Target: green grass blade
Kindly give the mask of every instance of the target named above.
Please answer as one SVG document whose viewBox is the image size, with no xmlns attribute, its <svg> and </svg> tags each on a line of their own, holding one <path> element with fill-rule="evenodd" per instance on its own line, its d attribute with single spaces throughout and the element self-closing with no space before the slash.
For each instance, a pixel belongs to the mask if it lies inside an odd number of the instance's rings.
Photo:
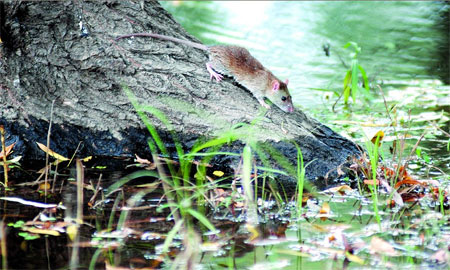
<svg viewBox="0 0 450 270">
<path fill-rule="evenodd" d="M 240 156 L 240 154 L 231 152 L 225 152 L 215 151 L 215 152 L 197 153 L 188 153 L 183 156 L 183 158 L 186 157 L 203 156 L 216 156 L 220 155 L 235 156 Z"/>
<path fill-rule="evenodd" d="M 348 70 L 344 79 L 344 85 L 343 89 L 344 93 L 343 92 L 344 99 L 344 103 L 347 105 L 351 90 L 351 87 L 349 86 L 351 78 L 352 78 L 352 74 L 350 70 Z"/>
<path fill-rule="evenodd" d="M 226 135 L 206 142 L 194 148 L 190 153 L 192 155 L 203 149 L 208 148 L 214 146 L 222 145 L 226 143 L 229 143 L 238 139 L 237 137 L 232 134 L 226 134 Z"/>
<path fill-rule="evenodd" d="M 190 208 L 186 210 L 189 214 L 195 218 L 200 222 L 207 228 L 212 232 L 215 232 L 216 230 L 216 229 L 212 223 L 202 214 L 200 212 L 196 211 L 193 209 Z"/>
<path fill-rule="evenodd" d="M 364 83 L 364 88 L 368 91 L 370 90 L 368 77 L 367 76 L 366 72 L 362 66 L 358 64 L 358 68 L 362 76 Z"/>
<path fill-rule="evenodd" d="M 253 197 L 251 185 L 251 178 L 252 156 L 251 149 L 249 145 L 246 145 L 243 150 L 243 155 L 242 160 L 243 158 L 242 177 L 242 183 L 244 191 L 245 196 L 248 204 L 252 203 L 253 201 Z"/>
<path fill-rule="evenodd" d="M 302 212 L 303 194 L 303 190 L 305 179 L 305 167 L 304 165 L 302 153 L 300 148 L 295 142 L 295 145 L 297 149 L 297 204 L 298 218 L 299 218 Z"/>
<path fill-rule="evenodd" d="M 358 60 L 354 59 L 352 61 L 352 70 L 351 81 L 352 83 L 351 90 L 353 102 L 356 102 L 356 94 L 358 91 Z"/>
<path fill-rule="evenodd" d="M 103 250 L 102 248 L 98 248 L 92 256 L 89 266 L 88 270 L 95 270 L 96 268 L 95 269 L 95 265 L 97 261 L 97 260 L 101 254 L 102 254 Z"/>
<path fill-rule="evenodd" d="M 255 167 L 259 170 L 267 172 L 279 174 L 287 176 L 290 175 L 284 171 L 280 170 L 267 167 L 256 166 L 258 167 Z"/>
<path fill-rule="evenodd" d="M 123 177 L 107 188 L 108 192 L 105 196 L 106 197 L 107 197 L 116 190 L 130 181 L 137 178 L 144 177 L 150 177 L 159 178 L 159 174 L 154 171 L 151 171 L 143 170 L 141 171 L 137 171 Z"/>
<path fill-rule="evenodd" d="M 260 148 L 270 155 L 276 163 L 277 164 L 283 168 L 288 174 L 295 178 L 296 178 L 297 173 L 297 169 L 290 161 L 290 160 L 279 151 L 271 145 L 266 143 L 259 143 L 258 146 Z M 310 182 L 306 181 L 305 180 L 304 185 L 304 187 L 310 192 L 314 192 L 312 191 L 316 189 L 315 188 Z M 314 160 L 309 163 L 305 166 L 307 166 L 314 161 Z M 257 155 L 261 157 L 259 153 Z M 267 162 L 269 162 L 268 159 Z"/>
<path fill-rule="evenodd" d="M 172 229 L 168 233 L 163 245 L 162 252 L 163 254 L 168 252 L 170 244 L 172 243 L 176 235 L 182 227 L 183 223 L 183 219 L 177 221 Z"/>
</svg>

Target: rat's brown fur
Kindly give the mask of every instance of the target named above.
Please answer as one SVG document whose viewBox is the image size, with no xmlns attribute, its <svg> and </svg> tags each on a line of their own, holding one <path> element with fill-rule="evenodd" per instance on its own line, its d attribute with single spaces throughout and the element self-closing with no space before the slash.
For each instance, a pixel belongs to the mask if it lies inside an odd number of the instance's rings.
<svg viewBox="0 0 450 270">
<path fill-rule="evenodd" d="M 218 82 L 223 78 L 220 74 L 232 76 L 236 81 L 248 89 L 263 106 L 267 108 L 269 107 L 264 100 L 265 96 L 285 112 L 293 112 L 292 100 L 287 87 L 287 84 L 281 81 L 268 70 L 255 58 L 251 55 L 247 49 L 237 46 L 214 46 L 208 47 L 202 44 L 167 36 L 150 33 L 136 33 L 117 37 L 116 40 L 135 36 L 152 37 L 166 40 L 185 44 L 199 49 L 208 51 L 210 60 L 207 64 L 207 68 L 211 75 L 215 77 Z"/>
</svg>

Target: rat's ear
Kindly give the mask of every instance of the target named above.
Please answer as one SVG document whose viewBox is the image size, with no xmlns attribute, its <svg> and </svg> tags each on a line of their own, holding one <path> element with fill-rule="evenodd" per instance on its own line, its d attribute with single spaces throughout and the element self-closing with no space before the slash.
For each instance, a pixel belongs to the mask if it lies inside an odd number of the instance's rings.
<svg viewBox="0 0 450 270">
<path fill-rule="evenodd" d="M 289 81 L 287 78 L 285 81 L 286 86 L 287 84 L 288 86 Z"/>
<path fill-rule="evenodd" d="M 273 80 L 272 83 L 272 90 L 275 91 L 279 90 L 280 84 L 278 80 Z"/>
</svg>

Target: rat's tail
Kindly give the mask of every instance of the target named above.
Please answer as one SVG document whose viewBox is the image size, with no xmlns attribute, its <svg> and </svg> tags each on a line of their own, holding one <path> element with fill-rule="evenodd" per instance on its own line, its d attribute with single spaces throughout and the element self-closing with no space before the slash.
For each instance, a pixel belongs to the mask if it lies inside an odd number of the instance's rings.
<svg viewBox="0 0 450 270">
<path fill-rule="evenodd" d="M 134 34 L 130 34 L 119 36 L 115 39 L 116 41 L 123 38 L 136 37 L 150 37 L 162 39 L 183 44 L 202 50 L 208 50 L 208 47 L 205 45 L 186 40 L 184 40 L 173 37 L 158 34 L 150 33 L 132 33 Z"/>
</svg>

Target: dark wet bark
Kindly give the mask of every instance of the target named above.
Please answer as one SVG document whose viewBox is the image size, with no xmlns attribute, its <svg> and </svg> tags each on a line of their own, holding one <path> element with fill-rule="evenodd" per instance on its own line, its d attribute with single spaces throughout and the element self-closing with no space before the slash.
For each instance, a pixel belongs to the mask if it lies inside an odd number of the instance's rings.
<svg viewBox="0 0 450 270">
<path fill-rule="evenodd" d="M 187 46 L 149 38 L 124 39 L 114 42 L 116 36 L 136 32 L 152 32 L 195 41 L 157 2 L 135 1 L 111 1 L 17 2 L 0 2 L 0 32 L 2 41 L 0 65 L 0 85 L 2 93 L 0 97 L 1 115 L 0 122 L 7 126 L 9 142 L 16 141 L 15 151 L 29 159 L 44 159 L 44 153 L 37 149 L 35 142 L 45 143 L 53 103 L 53 122 L 50 148 L 64 155 L 70 156 L 81 142 L 79 155 L 131 156 L 135 153 L 149 154 L 147 143 L 149 134 L 121 87 L 124 83 L 130 88 L 140 103 L 148 104 L 164 113 L 184 146 L 189 149 L 198 138 L 210 139 L 225 133 L 238 123 L 249 124 L 233 129 L 247 138 L 252 138 L 266 155 L 271 147 L 279 150 L 289 158 L 291 164 L 296 164 L 296 147 L 290 142 L 294 141 L 302 148 L 305 163 L 315 160 L 307 168 L 307 177 L 320 185 L 324 184 L 321 178 L 358 152 L 356 145 L 299 111 L 289 114 L 273 107 L 267 115 L 261 114 L 261 107 L 251 93 L 236 85 L 231 78 L 218 83 L 210 80 L 204 65 L 208 58 L 205 52 Z M 166 126 L 149 114 L 151 120 L 169 146 L 172 142 Z M 238 158 L 218 157 L 213 160 L 219 164 L 229 166 L 236 165 Z M 240 152 L 243 144 L 239 141 L 226 146 L 230 150 Z M 293 178 L 285 178 L 286 183 L 292 183 Z"/>
</svg>

